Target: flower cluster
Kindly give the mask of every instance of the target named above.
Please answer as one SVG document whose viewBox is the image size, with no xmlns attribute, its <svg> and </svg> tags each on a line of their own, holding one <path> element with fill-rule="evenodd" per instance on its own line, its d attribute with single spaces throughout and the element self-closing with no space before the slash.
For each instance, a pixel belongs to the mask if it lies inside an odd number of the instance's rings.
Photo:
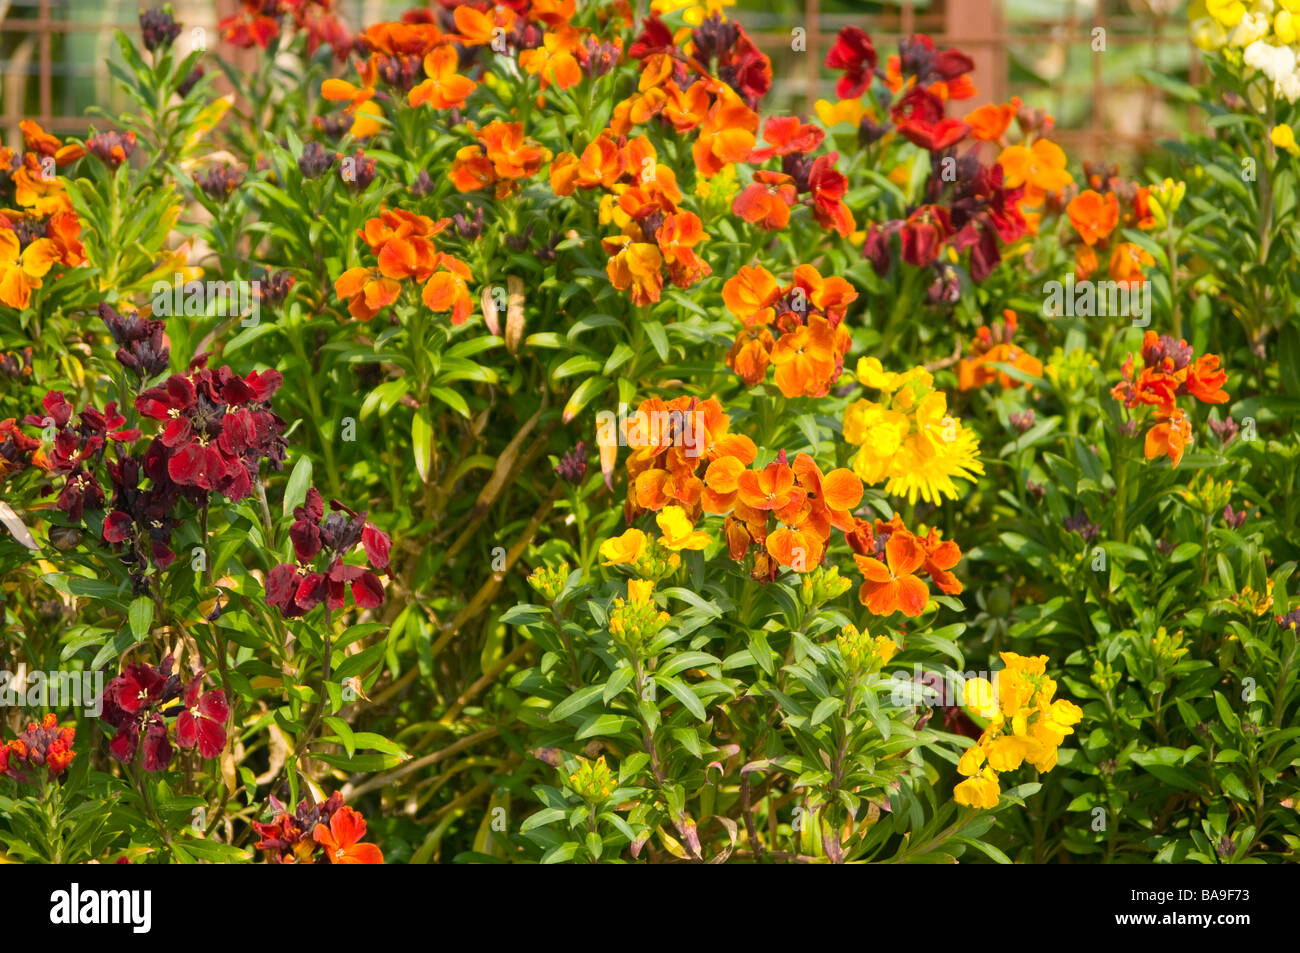
<svg viewBox="0 0 1300 953">
<path fill-rule="evenodd" d="M 1075 249 L 1076 277 L 1080 280 L 1089 279 L 1097 273 L 1101 261 L 1106 261 L 1109 277 L 1122 287 L 1140 286 L 1146 280 L 1142 269 L 1151 265 L 1154 260 L 1144 248 L 1120 238 L 1123 228 L 1149 229 L 1158 224 L 1150 201 L 1150 188 L 1137 186 L 1116 176 L 1116 167 L 1085 162 L 1084 167 L 1088 188 L 1075 195 L 1066 206 L 1066 213 L 1080 243 Z"/>
<path fill-rule="evenodd" d="M 580 797 L 592 803 L 600 803 L 607 799 L 617 787 L 617 779 L 601 755 L 594 760 L 578 757 L 579 766 L 568 778 L 569 785 Z"/>
<path fill-rule="evenodd" d="M 463 192 L 492 188 L 497 198 L 503 198 L 518 190 L 520 181 L 534 176 L 551 157 L 551 152 L 525 135 L 522 123 L 508 123 L 497 120 L 480 129 L 470 122 L 466 127 L 478 142 L 459 149 L 447 176 L 458 191 Z"/>
<path fill-rule="evenodd" d="M 74 726 L 60 727 L 56 715 L 48 712 L 40 723 L 30 722 L 24 732 L 4 745 L 0 745 L 0 775 L 18 781 L 28 781 L 28 772 L 39 773 L 43 768 L 50 780 L 56 779 L 66 771 L 77 753 L 72 748 L 76 730 Z"/>
<path fill-rule="evenodd" d="M 836 637 L 836 645 L 848 671 L 853 675 L 867 674 L 878 671 L 892 659 L 899 649 L 898 644 L 890 637 L 883 635 L 873 636 L 851 624 L 844 627 Z"/>
<path fill-rule="evenodd" d="M 175 715 L 174 740 L 181 749 L 196 749 L 200 757 L 209 760 L 217 758 L 226 746 L 226 724 L 231 712 L 222 689 L 203 692 L 203 674 L 195 674 L 183 688 L 180 675 L 173 671 L 174 658 L 168 655 L 157 668 L 146 663 L 132 663 L 109 682 L 104 691 L 102 720 L 115 730 L 108 751 L 114 759 L 125 764 L 133 762 L 140 751 L 144 770 L 152 772 L 166 770 L 174 755 L 167 719 Z"/>
<path fill-rule="evenodd" d="M 580 154 L 560 153 L 552 162 L 549 175 L 552 189 L 558 196 L 572 196 L 576 190 L 604 190 L 599 212 L 601 224 L 617 226 L 619 234 L 602 238 L 602 246 L 610 257 L 605 269 L 613 287 L 630 291 L 634 304 L 643 305 L 660 300 L 666 267 L 669 280 L 684 289 L 712 272 L 693 248 L 706 238 L 699 217 L 679 208 L 683 198 L 671 168 L 658 162 L 658 152 L 645 135 L 630 140 L 605 129 Z"/>
<path fill-rule="evenodd" d="M 1018 327 L 1018 320 L 1014 311 L 1008 309 L 1003 312 L 1004 322 L 995 322 L 992 327 L 982 326 L 978 328 L 968 356 L 960 361 L 958 368 L 959 390 L 967 390 L 981 388 L 995 381 L 1004 389 L 1026 386 L 1023 382 L 1013 378 L 996 365 L 1007 365 L 1035 377 L 1041 377 L 1043 370 L 1042 362 L 1012 342 Z"/>
<path fill-rule="evenodd" d="M 272 795 L 268 801 L 274 814 L 270 822 L 252 821 L 252 826 L 260 838 L 255 847 L 262 852 L 268 862 L 276 864 L 314 864 L 322 856 L 330 863 L 347 864 L 383 864 L 383 854 L 376 845 L 361 842 L 366 833 L 366 823 L 363 816 L 353 808 L 344 805 L 341 793 L 336 791 L 318 805 L 302 800 L 293 813 L 289 813 L 281 802 Z"/>
<path fill-rule="evenodd" d="M 458 325 L 467 321 L 473 306 L 467 283 L 472 277 L 468 266 L 453 256 L 438 250 L 433 241 L 452 221 L 445 218 L 436 222 L 424 216 L 397 209 L 384 209 L 379 217 L 369 219 L 359 233 L 377 262 L 376 266 L 351 268 L 339 276 L 334 285 L 337 298 L 348 301 L 349 314 L 360 320 L 369 321 L 384 308 L 396 301 L 408 279 L 423 285 L 421 300 L 432 312 L 451 314 L 451 323 Z"/>
<path fill-rule="evenodd" d="M 1003 171 L 1004 185 L 1012 189 L 1024 189 L 1018 205 L 1030 234 L 1037 234 L 1038 225 L 1048 201 L 1056 199 L 1062 190 L 1073 183 L 1073 176 L 1066 170 L 1067 156 L 1059 145 L 1047 138 L 1054 127 L 1054 119 L 1047 112 L 1026 107 L 1017 96 L 1009 103 L 983 105 L 964 117 L 974 139 L 994 143 L 1003 147 L 996 160 Z M 1006 135 L 1013 119 L 1023 136 L 1019 142 L 1008 143 Z"/>
<path fill-rule="evenodd" d="M 977 456 L 979 449 L 977 436 L 948 413 L 946 394 L 934 389 L 932 373 L 919 366 L 901 374 L 884 371 L 878 358 L 862 358 L 857 366 L 857 378 L 864 386 L 881 391 L 881 401 L 857 400 L 846 409 L 843 428 L 844 440 L 860 447 L 853 461 L 853 470 L 868 486 L 886 481 L 886 492 L 915 501 L 918 496 L 930 503 L 959 496 L 954 478 L 969 480 L 985 471 Z"/>
<path fill-rule="evenodd" d="M 1300 5 L 1291 0 L 1280 0 L 1276 3 L 1266 0 L 1199 0 L 1190 10 L 1194 40 L 1203 50 L 1217 50 L 1226 46 L 1241 50 L 1242 62 L 1252 70 L 1257 70 L 1270 81 L 1275 95 L 1294 103 L 1300 98 L 1300 68 L 1297 63 L 1297 52 L 1300 48 Z"/>
<path fill-rule="evenodd" d="M 634 657 L 640 657 L 670 620 L 668 613 L 659 610 L 653 600 L 654 582 L 650 580 L 628 579 L 626 599 L 616 596 L 609 609 L 608 630 L 615 643 L 623 647 Z"/>
<path fill-rule="evenodd" d="M 1204 354 L 1197 358 L 1187 341 L 1148 330 L 1144 336 L 1141 351 L 1143 366 L 1135 375 L 1134 357 L 1130 352 L 1122 368 L 1123 378 L 1110 392 L 1129 411 L 1144 405 L 1152 407 L 1156 423 L 1145 433 L 1144 452 L 1147 460 L 1166 455 L 1176 467 L 1192 439 L 1191 425 L 1185 411 L 1176 404 L 1177 397 L 1188 395 L 1204 403 L 1217 404 L 1226 402 L 1230 397 L 1223 389 L 1228 374 L 1219 368 L 1220 358 L 1214 354 Z"/>
<path fill-rule="evenodd" d="M 958 764 L 958 772 L 966 778 L 955 787 L 954 796 L 959 804 L 979 808 L 991 808 L 997 805 L 1000 792 L 999 774 L 1018 769 L 1025 761 L 1042 773 L 1056 766 L 1059 747 L 1082 716 L 1082 709 L 1066 699 L 1053 699 L 1057 683 L 1046 675 L 1047 656 L 1025 657 L 1012 652 L 1002 652 L 1001 657 L 1005 667 L 994 674 L 994 682 L 981 678 L 970 679 L 964 683 L 965 706 L 986 721 L 987 725 L 975 744 L 964 752 Z"/>
<path fill-rule="evenodd" d="M 166 477 L 178 485 L 199 491 L 197 502 L 202 502 L 208 492 L 216 492 L 234 502 L 250 495 L 264 458 L 278 471 L 285 457 L 284 421 L 270 410 L 269 400 L 282 384 L 281 374 L 273 369 L 240 377 L 228 367 L 208 368 L 206 354 L 192 360 L 187 374 L 172 374 L 164 383 L 141 392 L 134 405 L 141 415 L 161 422 L 164 426 L 144 457 L 144 472 L 159 485 Z"/>
<path fill-rule="evenodd" d="M 7 147 L 0 147 L 0 228 L 0 302 L 17 310 L 28 308 L 33 291 L 42 287 L 46 275 L 55 267 L 74 268 L 85 264 L 84 248 L 80 241 L 81 225 L 57 173 L 57 169 L 78 160 L 85 153 L 81 146 L 63 144 L 31 120 L 20 123 L 26 149 L 21 160 Z"/>
<path fill-rule="evenodd" d="M 844 321 L 848 307 L 859 295 L 847 280 L 833 276 L 824 278 L 811 264 L 795 267 L 792 284 L 783 287 L 763 265 L 744 266 L 723 285 L 722 298 L 728 310 L 744 324 L 727 358 L 727 364 L 751 387 L 765 380 L 769 365 L 775 367 L 774 381 L 784 397 L 825 397 L 843 372 L 844 358 L 853 343 Z"/>
<path fill-rule="evenodd" d="M 332 12 L 333 0 L 241 0 L 241 11 L 223 19 L 217 24 L 224 40 L 239 48 L 246 49 L 256 46 L 265 50 L 286 31 L 298 30 L 305 34 L 308 55 L 313 55 L 322 43 L 329 44 L 338 60 L 343 61 L 351 49 L 352 37 L 345 24 Z"/>
<path fill-rule="evenodd" d="M 922 575 L 928 576 L 943 593 L 955 596 L 963 591 L 962 583 L 950 572 L 961 559 L 961 550 L 953 540 L 943 540 L 941 531 L 922 526 L 914 533 L 905 526 L 901 517 L 896 514 L 889 520 L 856 520 L 846 536 L 864 580 L 859 590 L 859 600 L 874 615 L 887 616 L 899 611 L 911 618 L 921 615 L 929 602 L 929 587 Z"/>
<path fill-rule="evenodd" d="M 331 501 L 331 512 L 326 516 L 321 495 L 315 488 L 309 488 L 303 504 L 295 508 L 290 534 L 297 562 L 277 565 L 266 575 L 266 602 L 279 609 L 285 618 L 300 617 L 324 601 L 331 610 L 343 609 L 349 587 L 354 603 L 361 608 L 375 608 L 383 602 L 383 583 L 376 573 L 388 570 L 391 538 L 366 520 L 366 513 L 357 514 L 337 501 Z M 364 549 L 369 568 L 345 563 L 343 558 L 359 545 Z"/>
</svg>

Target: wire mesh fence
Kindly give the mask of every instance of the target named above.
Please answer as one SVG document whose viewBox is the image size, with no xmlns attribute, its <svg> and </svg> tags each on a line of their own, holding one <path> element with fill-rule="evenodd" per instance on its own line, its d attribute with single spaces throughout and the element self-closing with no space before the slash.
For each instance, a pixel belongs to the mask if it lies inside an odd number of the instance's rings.
<svg viewBox="0 0 1300 953">
<path fill-rule="evenodd" d="M 1141 78 L 1143 69 L 1195 79 L 1195 62 L 1186 29 L 1186 0 L 768 0 L 743 0 L 728 12 L 740 18 L 774 63 L 774 98 L 779 106 L 810 114 L 817 98 L 833 98 L 833 83 L 822 66 L 825 52 L 842 26 L 857 24 L 872 34 L 883 59 L 901 38 L 916 32 L 931 34 L 939 45 L 960 47 L 975 59 L 978 96 L 968 106 L 1019 95 L 1029 104 L 1050 109 L 1058 121 L 1058 140 L 1089 158 L 1103 158 L 1118 150 L 1148 149 L 1160 136 L 1178 134 L 1188 117 L 1169 107 L 1161 93 Z M 0 125 L 5 143 L 17 144 L 19 121 L 31 117 L 58 133 L 85 133 L 87 104 L 107 102 L 109 114 L 122 103 L 114 88 L 108 64 L 118 56 L 113 30 L 135 30 L 139 0 L 0 0 Z M 238 0 L 173 0 L 176 17 L 189 30 L 202 29 L 225 56 L 236 52 L 215 42 L 217 23 L 238 8 Z M 336 0 L 334 5 L 353 26 L 398 16 L 412 4 L 385 0 Z"/>
</svg>

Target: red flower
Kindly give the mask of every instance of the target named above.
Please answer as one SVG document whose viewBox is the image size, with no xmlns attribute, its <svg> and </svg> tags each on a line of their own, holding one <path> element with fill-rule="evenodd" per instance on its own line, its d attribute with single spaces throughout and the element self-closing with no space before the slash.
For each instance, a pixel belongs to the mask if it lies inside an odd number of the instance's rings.
<svg viewBox="0 0 1300 953">
<path fill-rule="evenodd" d="M 836 92 L 838 99 L 856 99 L 869 87 L 877 62 L 877 55 L 869 35 L 855 25 L 842 28 L 834 45 L 827 54 L 825 65 L 832 69 L 844 70 L 845 74 L 837 81 Z"/>
<path fill-rule="evenodd" d="M 944 102 L 934 93 L 922 87 L 914 87 L 893 107 L 892 116 L 899 132 L 915 144 L 932 152 L 942 151 L 962 140 L 970 131 L 970 127 L 960 120 L 944 117 Z"/>
<path fill-rule="evenodd" d="M 812 193 L 814 217 L 823 228 L 832 229 L 845 238 L 853 232 L 855 225 L 853 215 L 842 200 L 848 189 L 848 178 L 835 168 L 839 153 L 832 152 L 819 157 L 814 163 L 808 178 L 809 189 Z"/>
<path fill-rule="evenodd" d="M 179 746 L 187 749 L 197 747 L 201 758 L 214 759 L 220 754 L 226 743 L 225 723 L 229 716 L 229 708 L 222 690 L 214 690 L 200 695 L 202 676 L 191 679 L 185 693 L 184 708 L 178 716 L 177 723 L 176 739 Z"/>
</svg>

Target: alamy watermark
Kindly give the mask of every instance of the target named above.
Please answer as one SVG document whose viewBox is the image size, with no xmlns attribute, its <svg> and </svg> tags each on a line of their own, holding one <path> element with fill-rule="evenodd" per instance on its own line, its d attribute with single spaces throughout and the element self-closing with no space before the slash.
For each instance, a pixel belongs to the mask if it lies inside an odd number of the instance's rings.
<svg viewBox="0 0 1300 953">
<path fill-rule="evenodd" d="M 261 281 L 185 281 L 182 273 L 176 273 L 171 282 L 159 281 L 152 286 L 152 312 L 155 317 L 178 316 L 204 316 L 239 317 L 241 325 L 247 328 L 255 327 L 260 323 Z"/>
<path fill-rule="evenodd" d="M 99 717 L 103 707 L 104 672 L 38 671 L 28 672 L 25 664 L 20 663 L 16 671 L 0 670 L 0 706 L 18 706 L 30 710 L 45 708 L 82 708 L 89 717 Z"/>
<path fill-rule="evenodd" d="M 1048 281 L 1043 287 L 1045 298 L 1043 310 L 1046 317 L 1119 317 L 1132 318 L 1134 327 L 1144 328 L 1150 324 L 1152 310 L 1151 285 L 1149 281 L 1123 283 L 1111 280 L 1099 281 L 1083 280 L 1078 282 L 1072 273 L 1067 275 L 1065 281 Z"/>
<path fill-rule="evenodd" d="M 599 444 L 607 446 L 619 445 L 634 448 L 681 446 L 687 457 L 699 457 L 705 450 L 706 428 L 703 411 L 660 410 L 648 411 L 641 409 L 629 414 L 627 404 L 619 403 L 617 413 L 607 410 L 598 412 L 596 418 Z"/>
</svg>

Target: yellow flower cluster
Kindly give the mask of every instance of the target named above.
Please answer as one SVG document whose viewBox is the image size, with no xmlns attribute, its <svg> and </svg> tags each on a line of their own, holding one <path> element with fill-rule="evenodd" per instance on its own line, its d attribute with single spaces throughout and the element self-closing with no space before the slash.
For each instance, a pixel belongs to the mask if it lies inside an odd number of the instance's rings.
<svg viewBox="0 0 1300 953">
<path fill-rule="evenodd" d="M 636 528 L 630 528 L 619 536 L 605 540 L 598 549 L 604 566 L 625 565 L 641 577 L 657 580 L 665 578 L 673 573 L 680 566 L 681 558 L 677 550 L 684 548 L 702 548 L 702 546 L 668 546 L 668 542 L 691 542 L 692 531 L 688 520 L 684 534 L 670 515 L 667 519 L 669 526 L 663 539 L 657 539 Z M 661 527 L 665 516 L 660 513 Z M 699 532 L 704 538 L 707 543 L 707 534 Z M 665 507 L 665 510 L 675 509 L 680 507 Z"/>
<path fill-rule="evenodd" d="M 985 471 L 978 459 L 978 438 L 957 419 L 948 414 L 946 394 L 933 388 L 933 376 L 921 365 L 901 374 L 885 372 L 878 358 L 861 358 L 857 367 L 857 378 L 864 386 L 882 391 L 880 403 L 860 398 L 846 409 L 843 430 L 844 440 L 861 448 L 853 459 L 853 470 L 867 485 L 887 481 L 886 492 L 915 501 L 918 495 L 927 502 L 938 502 L 943 497 L 954 499 L 959 495 L 953 478 L 969 480 Z"/>
<path fill-rule="evenodd" d="M 965 706 L 989 722 L 978 742 L 963 754 L 958 764 L 958 772 L 967 778 L 956 786 L 953 795 L 959 804 L 979 808 L 995 808 L 1000 792 L 998 773 L 1015 770 L 1026 761 L 1041 772 L 1048 772 L 1057 764 L 1057 749 L 1083 715 L 1080 707 L 1065 699 L 1052 700 L 1057 683 L 1046 675 L 1047 656 L 1025 657 L 1009 651 L 1000 654 L 1006 667 L 996 673 L 994 684 L 983 678 L 968 679 L 964 684 Z"/>
<path fill-rule="evenodd" d="M 893 639 L 882 635 L 874 637 L 867 633 L 859 631 L 853 624 L 844 627 L 836 639 L 839 651 L 851 675 L 875 672 L 888 663 L 899 650 L 899 646 Z"/>
<path fill-rule="evenodd" d="M 593 761 L 579 757 L 579 767 L 569 778 L 569 784 L 577 794 L 593 804 L 606 800 L 616 788 L 615 777 L 607 765 L 603 755 Z"/>
<path fill-rule="evenodd" d="M 1193 41 L 1204 50 L 1216 50 L 1226 47 L 1240 49 L 1242 60 L 1247 67 L 1261 72 L 1273 83 L 1275 92 L 1293 103 L 1300 97 L 1300 71 L 1297 67 L 1297 45 L 1300 41 L 1300 0 L 1255 0 L 1249 3 L 1244 0 L 1196 0 L 1189 9 Z"/>
<path fill-rule="evenodd" d="M 658 610 L 653 600 L 654 582 L 650 580 L 632 579 L 628 581 L 628 595 L 626 599 L 615 597 L 609 615 L 608 629 L 614 641 L 639 657 L 669 621 L 669 614 Z"/>
</svg>

